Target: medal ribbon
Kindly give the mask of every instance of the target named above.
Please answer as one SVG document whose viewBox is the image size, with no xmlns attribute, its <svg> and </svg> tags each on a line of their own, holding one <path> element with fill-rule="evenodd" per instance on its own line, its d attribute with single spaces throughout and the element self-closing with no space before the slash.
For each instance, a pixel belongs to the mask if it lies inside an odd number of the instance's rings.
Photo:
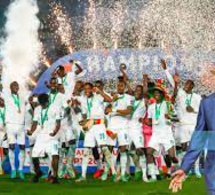
<svg viewBox="0 0 215 195">
<path fill-rule="evenodd" d="M 160 116 L 160 111 L 162 103 L 160 103 L 159 107 L 156 102 L 155 118 L 157 120 L 158 120 Z"/>
<path fill-rule="evenodd" d="M 188 98 L 188 94 L 187 94 L 185 103 L 187 106 L 191 106 L 192 99 L 193 93 L 192 93 L 190 97 L 191 98 Z"/>
<path fill-rule="evenodd" d="M 50 106 L 48 106 L 48 109 L 47 107 L 43 116 L 43 108 L 41 111 L 41 125 L 43 126 L 46 120 L 47 120 L 48 112 Z"/>
<path fill-rule="evenodd" d="M 125 96 L 125 94 L 124 94 L 120 97 L 114 102 L 116 108 L 118 105 L 118 100 L 123 99 Z"/>
<path fill-rule="evenodd" d="M 132 114 L 131 116 L 132 118 L 135 112 L 139 106 L 142 100 L 136 101 L 136 99 L 132 108 Z"/>
<path fill-rule="evenodd" d="M 20 100 L 18 95 L 12 94 L 12 99 L 13 97 L 14 102 L 20 112 L 21 109 L 20 108 Z"/>
<path fill-rule="evenodd" d="M 0 109 L 0 116 L 3 122 L 4 125 L 5 123 L 5 114 L 6 108 L 5 106 L 2 113 L 2 109 Z"/>
<path fill-rule="evenodd" d="M 52 93 L 50 93 L 50 102 L 51 104 L 54 103 L 55 100 L 58 93 L 56 92 L 57 93 L 53 94 L 54 96 L 52 100 L 51 96 L 52 98 Z"/>
<path fill-rule="evenodd" d="M 62 80 L 63 85 L 65 85 L 67 77 L 67 75 L 63 77 Z"/>
<path fill-rule="evenodd" d="M 90 118 L 92 106 L 94 105 L 92 105 L 93 99 L 93 97 L 89 98 L 87 98 L 87 117 Z"/>
</svg>

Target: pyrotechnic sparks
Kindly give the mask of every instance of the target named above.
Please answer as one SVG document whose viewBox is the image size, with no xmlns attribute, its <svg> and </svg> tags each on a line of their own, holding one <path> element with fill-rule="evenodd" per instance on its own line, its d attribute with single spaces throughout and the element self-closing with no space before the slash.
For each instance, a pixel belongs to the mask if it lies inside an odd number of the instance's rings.
<svg viewBox="0 0 215 195">
<path fill-rule="evenodd" d="M 68 47 L 69 52 L 71 52 L 70 48 L 72 48 L 71 45 L 72 37 L 72 33 L 71 18 L 69 18 L 66 12 L 64 7 L 61 6 L 61 4 L 55 2 L 50 4 L 51 8 L 51 11 L 49 16 L 48 17 L 50 22 L 49 24 L 51 27 L 55 32 L 57 36 L 55 37 L 56 39 L 59 37 L 62 44 L 66 45 L 67 49 Z"/>
<path fill-rule="evenodd" d="M 123 30 L 125 25 L 125 15 L 126 11 L 125 6 L 122 2 L 116 2 L 113 10 L 111 16 L 112 21 L 113 25 L 112 29 L 111 30 L 111 38 L 113 42 L 114 46 L 114 49 L 116 49 L 118 48 L 118 44 Z"/>
</svg>

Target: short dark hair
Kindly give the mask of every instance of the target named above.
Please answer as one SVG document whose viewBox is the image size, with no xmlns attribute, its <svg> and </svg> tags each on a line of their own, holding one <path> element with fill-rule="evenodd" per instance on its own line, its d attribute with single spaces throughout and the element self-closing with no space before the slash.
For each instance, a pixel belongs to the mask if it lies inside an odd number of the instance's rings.
<svg viewBox="0 0 215 195">
<path fill-rule="evenodd" d="M 100 84 L 98 85 L 104 86 L 104 84 L 102 80 L 97 80 L 96 79 L 95 84 Z"/>
<path fill-rule="evenodd" d="M 92 89 L 94 87 L 92 83 L 88 82 L 83 85 L 85 86 L 90 86 Z"/>
<path fill-rule="evenodd" d="M 193 86 L 195 86 L 195 84 L 193 80 L 189 79 L 188 78 L 187 83 L 188 81 L 192 83 Z"/>
<path fill-rule="evenodd" d="M 142 92 L 143 90 L 143 86 L 141 85 L 137 85 L 136 88 L 141 88 Z"/>
<path fill-rule="evenodd" d="M 66 68 L 62 65 L 59 65 L 56 69 L 57 72 L 59 70 L 64 71 L 65 69 Z"/>
<path fill-rule="evenodd" d="M 15 84 L 19 85 L 18 84 L 18 82 L 16 81 L 12 81 L 14 82 L 11 82 L 10 86 L 14 85 Z"/>
<path fill-rule="evenodd" d="M 50 82 L 53 81 L 59 82 L 58 81 L 56 77 L 51 77 L 50 80 Z"/>
<path fill-rule="evenodd" d="M 72 63 L 75 61 L 72 59 L 70 59 L 69 62 Z"/>
<path fill-rule="evenodd" d="M 41 105 L 43 105 L 47 103 L 49 103 L 49 95 L 45 93 L 42 94 L 41 93 L 38 97 L 38 100 Z"/>
</svg>

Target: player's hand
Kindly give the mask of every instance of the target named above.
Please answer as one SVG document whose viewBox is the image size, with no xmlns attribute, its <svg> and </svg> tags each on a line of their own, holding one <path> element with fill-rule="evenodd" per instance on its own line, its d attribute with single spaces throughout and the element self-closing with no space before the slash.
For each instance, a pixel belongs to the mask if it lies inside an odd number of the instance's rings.
<svg viewBox="0 0 215 195">
<path fill-rule="evenodd" d="M 168 69 L 167 68 L 167 66 L 165 60 L 161 59 L 161 65 L 164 70 Z"/>
<path fill-rule="evenodd" d="M 186 108 L 187 112 L 191 113 L 195 111 L 194 110 L 191 106 L 187 106 Z"/>
<path fill-rule="evenodd" d="M 95 93 L 100 93 L 101 92 L 99 88 L 98 87 L 94 87 L 94 89 L 93 89 Z"/>
<path fill-rule="evenodd" d="M 53 137 L 57 134 L 54 132 L 49 134 L 52 138 Z"/>
<path fill-rule="evenodd" d="M 118 99 L 118 95 L 117 94 L 113 94 L 112 97 L 113 101 L 116 101 Z"/>
<path fill-rule="evenodd" d="M 105 114 L 107 114 L 107 115 L 112 112 L 112 109 L 109 107 L 108 106 L 105 110 Z"/>
<path fill-rule="evenodd" d="M 27 135 L 31 136 L 33 133 L 32 131 L 28 130 L 27 131 Z"/>
<path fill-rule="evenodd" d="M 174 172 L 172 176 L 173 178 L 169 186 L 169 189 L 172 190 L 173 193 L 176 193 L 180 190 L 182 190 L 182 185 L 185 178 L 185 173 L 184 171 L 180 169 L 181 170 L 177 170 L 175 173 Z"/>
<path fill-rule="evenodd" d="M 165 114 L 165 118 L 167 119 L 171 119 L 170 118 L 169 114 Z"/>
</svg>

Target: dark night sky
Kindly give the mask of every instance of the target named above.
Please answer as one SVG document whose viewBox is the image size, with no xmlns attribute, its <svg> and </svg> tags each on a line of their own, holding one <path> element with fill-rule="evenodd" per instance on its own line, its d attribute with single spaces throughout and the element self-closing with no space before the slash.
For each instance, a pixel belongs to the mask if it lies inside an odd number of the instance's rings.
<svg viewBox="0 0 215 195">
<path fill-rule="evenodd" d="M 76 16 L 83 15 L 86 7 L 88 4 L 88 0 L 54 0 L 55 2 L 59 2 L 67 9 L 67 13 L 71 16 Z M 4 18 L 5 10 L 6 12 L 8 6 L 12 0 L 0 0 L 0 28 L 2 28 L 5 21 L 5 16 Z M 39 7 L 40 13 L 38 14 L 42 17 L 44 17 L 47 15 L 49 8 L 49 2 L 53 2 L 53 0 L 37 0 Z"/>
</svg>

